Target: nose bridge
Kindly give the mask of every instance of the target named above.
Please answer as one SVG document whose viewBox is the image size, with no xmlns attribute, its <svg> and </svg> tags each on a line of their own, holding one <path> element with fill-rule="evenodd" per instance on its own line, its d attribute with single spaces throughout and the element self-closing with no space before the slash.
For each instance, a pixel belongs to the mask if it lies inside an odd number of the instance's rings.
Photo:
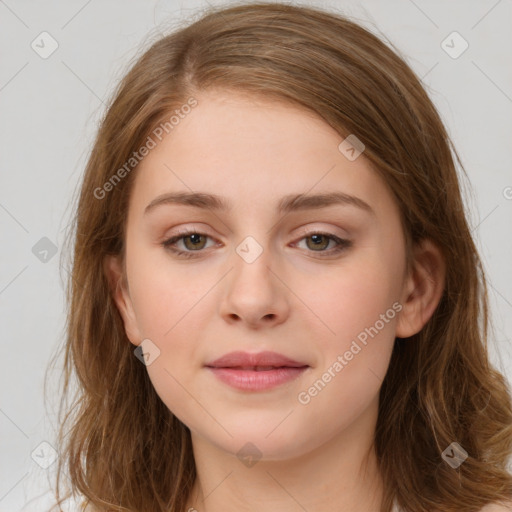
<svg viewBox="0 0 512 512">
<path fill-rule="evenodd" d="M 257 325 L 260 321 L 272 319 L 278 323 L 286 316 L 287 302 L 284 289 L 279 279 L 277 279 L 273 268 L 274 260 L 270 247 L 271 241 L 269 234 L 262 228 L 254 235 L 246 235 L 236 247 L 232 257 L 233 269 L 229 274 L 224 296 L 221 305 L 221 314 L 226 318 L 232 319 L 237 318 L 245 321 L 250 324 Z M 253 229 L 252 233 L 256 233 Z"/>
<path fill-rule="evenodd" d="M 252 235 L 247 235 L 235 248 L 233 257 L 234 261 L 234 270 L 232 276 L 232 281 L 242 281 L 242 286 L 246 281 L 253 288 L 253 293 L 261 293 L 263 289 L 272 286 L 272 273 L 270 268 L 272 263 L 272 256 L 270 247 L 271 242 L 268 237 L 263 240 L 264 234 L 258 233 L 257 238 Z"/>
<path fill-rule="evenodd" d="M 251 267 L 255 265 L 258 270 L 263 270 L 262 265 L 266 263 L 270 267 L 272 257 L 271 252 L 275 230 L 276 221 L 273 219 L 268 207 L 258 203 L 258 199 L 255 198 L 251 201 L 248 197 L 246 202 L 240 205 L 236 216 L 235 231 L 234 235 L 239 237 L 239 241 L 235 246 L 235 251 L 236 255 L 241 261 L 234 260 L 238 263 L 248 265 Z"/>
</svg>

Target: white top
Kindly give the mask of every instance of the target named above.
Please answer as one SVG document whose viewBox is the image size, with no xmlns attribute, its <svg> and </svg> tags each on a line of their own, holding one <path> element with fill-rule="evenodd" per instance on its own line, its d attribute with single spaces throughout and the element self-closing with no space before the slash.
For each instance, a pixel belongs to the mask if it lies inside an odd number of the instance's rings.
<svg viewBox="0 0 512 512">
<path fill-rule="evenodd" d="M 398 507 L 398 505 L 395 500 L 393 505 L 392 512 L 402 512 L 402 509 Z"/>
</svg>

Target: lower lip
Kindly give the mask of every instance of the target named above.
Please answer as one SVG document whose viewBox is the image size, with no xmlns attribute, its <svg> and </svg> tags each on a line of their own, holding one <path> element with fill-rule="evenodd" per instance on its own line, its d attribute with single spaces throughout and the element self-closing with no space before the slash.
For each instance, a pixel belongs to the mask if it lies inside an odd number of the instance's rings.
<svg viewBox="0 0 512 512">
<path fill-rule="evenodd" d="M 247 391 L 260 391 L 270 389 L 295 379 L 306 370 L 308 366 L 298 368 L 292 367 L 283 367 L 270 370 L 255 371 L 251 370 L 245 370 L 230 368 L 221 368 L 207 367 L 218 378 L 225 383 L 237 389 Z"/>
</svg>

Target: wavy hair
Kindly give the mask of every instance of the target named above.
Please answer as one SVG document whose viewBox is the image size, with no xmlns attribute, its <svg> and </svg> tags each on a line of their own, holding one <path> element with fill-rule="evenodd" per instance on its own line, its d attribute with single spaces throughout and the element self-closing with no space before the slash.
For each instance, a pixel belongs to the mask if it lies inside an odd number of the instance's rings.
<svg viewBox="0 0 512 512">
<path fill-rule="evenodd" d="M 409 263 L 413 246 L 428 238 L 442 250 L 446 265 L 445 289 L 433 316 L 419 333 L 407 339 L 396 339 L 388 371 L 380 390 L 379 412 L 374 442 L 385 489 L 381 512 L 389 512 L 394 501 L 406 512 L 440 510 L 476 512 L 489 503 L 512 498 L 512 476 L 506 469 L 512 450 L 512 403 L 509 383 L 490 363 L 487 344 L 489 325 L 485 274 L 468 224 L 455 160 L 460 165 L 460 177 L 468 180 L 460 159 L 425 88 L 395 47 L 344 16 L 307 6 L 272 3 L 239 4 L 209 9 L 154 43 L 134 61 L 114 93 L 100 125 L 85 170 L 68 239 L 73 244 L 70 276 L 67 285 L 66 336 L 56 357 L 64 356 L 58 439 L 60 456 L 56 481 L 57 508 L 73 494 L 86 499 L 96 510 L 121 512 L 160 511 L 183 512 L 196 475 L 189 429 L 168 410 L 153 388 L 146 369 L 134 355 L 102 265 L 106 254 L 124 255 L 125 220 L 136 164 L 109 188 L 107 197 L 99 197 L 113 175 L 129 161 L 156 127 L 202 91 L 210 89 L 241 91 L 295 105 L 316 113 L 343 137 L 353 133 L 365 144 L 365 157 L 389 186 L 400 209 Z M 442 459 L 442 452 L 456 440 L 470 456 L 455 470 Z"/>
</svg>

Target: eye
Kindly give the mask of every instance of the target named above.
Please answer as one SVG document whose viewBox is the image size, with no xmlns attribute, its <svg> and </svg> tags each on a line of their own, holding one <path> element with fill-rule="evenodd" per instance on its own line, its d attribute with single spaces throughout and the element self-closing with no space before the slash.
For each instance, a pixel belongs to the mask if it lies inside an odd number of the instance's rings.
<svg viewBox="0 0 512 512">
<path fill-rule="evenodd" d="M 199 252 L 204 248 L 206 239 L 211 237 L 205 234 L 195 231 L 186 231 L 178 234 L 163 242 L 162 246 L 179 256 L 186 257 L 194 257 L 194 252 Z M 177 249 L 173 246 L 182 239 L 186 250 Z"/>
<path fill-rule="evenodd" d="M 161 245 L 168 250 L 180 257 L 189 258 L 200 256 L 202 251 L 205 247 L 206 240 L 212 237 L 200 232 L 191 230 L 189 231 L 181 232 L 165 241 Z M 299 241 L 305 240 L 307 249 L 311 252 L 319 253 L 321 257 L 336 254 L 346 249 L 352 245 L 351 241 L 341 238 L 329 233 L 314 231 L 303 236 Z M 184 250 L 175 247 L 179 242 L 183 242 Z M 329 250 L 325 250 L 332 242 L 335 244 Z M 296 243 L 292 245 L 298 245 L 297 241 Z"/>
<path fill-rule="evenodd" d="M 306 240 L 306 248 L 314 252 L 320 253 L 321 257 L 336 254 L 346 249 L 352 245 L 352 242 L 348 240 L 340 238 L 330 233 L 320 232 L 315 231 L 307 234 L 298 241 Z M 334 242 L 334 247 L 332 247 L 328 250 L 325 250 L 331 242 Z"/>
</svg>

